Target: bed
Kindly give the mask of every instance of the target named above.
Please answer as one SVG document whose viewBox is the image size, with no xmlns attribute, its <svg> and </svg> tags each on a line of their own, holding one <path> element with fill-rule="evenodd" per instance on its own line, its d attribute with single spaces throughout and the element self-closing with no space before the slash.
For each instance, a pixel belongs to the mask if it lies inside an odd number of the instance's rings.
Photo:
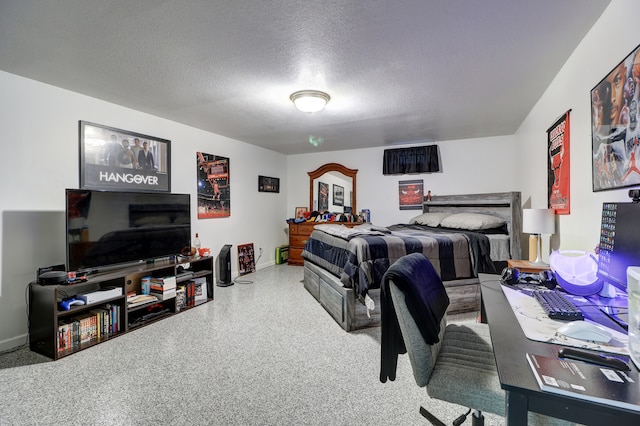
<svg viewBox="0 0 640 426">
<path fill-rule="evenodd" d="M 449 314 L 478 311 L 480 307 L 480 293 L 478 273 L 499 273 L 509 259 L 520 259 L 522 226 L 521 196 L 519 192 L 434 196 L 423 202 L 423 212 L 412 219 L 412 223 L 381 227 L 368 224 L 348 229 L 339 225 L 319 225 L 314 228 L 302 254 L 304 262 L 304 287 L 346 331 L 380 325 L 379 289 L 382 277 L 389 266 L 400 257 L 411 252 L 421 252 L 430 259 L 443 280 L 450 299 Z"/>
</svg>

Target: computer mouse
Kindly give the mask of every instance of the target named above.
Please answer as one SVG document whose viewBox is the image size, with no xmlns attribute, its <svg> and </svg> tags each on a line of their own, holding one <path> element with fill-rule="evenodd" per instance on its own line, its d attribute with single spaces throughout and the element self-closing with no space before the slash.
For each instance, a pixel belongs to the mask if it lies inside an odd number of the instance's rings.
<svg viewBox="0 0 640 426">
<path fill-rule="evenodd" d="M 582 320 L 577 321 L 573 321 L 559 327 L 557 331 L 565 336 L 584 341 L 591 341 L 601 343 L 607 343 L 612 339 L 612 335 L 609 331 L 602 327 L 590 322 Z"/>
</svg>

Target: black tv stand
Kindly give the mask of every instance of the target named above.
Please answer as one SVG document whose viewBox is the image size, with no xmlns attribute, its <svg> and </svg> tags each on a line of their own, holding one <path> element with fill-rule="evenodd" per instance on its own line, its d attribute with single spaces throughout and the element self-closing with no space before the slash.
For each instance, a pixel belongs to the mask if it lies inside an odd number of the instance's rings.
<svg viewBox="0 0 640 426">
<path fill-rule="evenodd" d="M 31 350 L 56 360 L 146 325 L 152 323 L 213 300 L 214 267 L 212 257 L 158 261 L 151 264 L 139 263 L 125 267 L 121 266 L 91 272 L 86 281 L 67 285 L 50 285 L 46 286 L 33 282 L 29 286 L 29 341 Z M 176 276 L 177 287 L 187 286 L 190 281 L 197 279 L 206 279 L 207 298 L 188 306 L 177 306 L 175 297 L 164 300 L 155 301 L 145 305 L 132 307 L 127 307 L 127 294 L 131 292 L 141 293 L 140 281 L 143 276 L 161 277 Z M 90 293 L 108 287 L 114 287 L 123 289 L 120 295 L 88 305 L 72 305 L 68 311 L 59 306 L 60 301 L 85 293 Z M 80 322 L 95 327 L 91 332 L 91 338 L 83 342 L 79 339 L 71 344 L 63 341 L 73 335 L 73 328 L 79 329 Z M 179 276 L 178 268 L 190 263 L 188 270 L 191 274 L 187 276 Z"/>
</svg>

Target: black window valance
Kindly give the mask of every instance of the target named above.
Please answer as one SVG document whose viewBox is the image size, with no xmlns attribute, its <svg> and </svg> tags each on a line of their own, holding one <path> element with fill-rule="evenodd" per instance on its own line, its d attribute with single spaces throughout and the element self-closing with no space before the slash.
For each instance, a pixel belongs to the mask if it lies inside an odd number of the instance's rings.
<svg viewBox="0 0 640 426">
<path fill-rule="evenodd" d="M 383 174 L 387 175 L 424 173 L 439 172 L 439 162 L 437 145 L 431 145 L 425 146 L 407 148 L 389 149 L 384 151 L 383 166 Z"/>
</svg>

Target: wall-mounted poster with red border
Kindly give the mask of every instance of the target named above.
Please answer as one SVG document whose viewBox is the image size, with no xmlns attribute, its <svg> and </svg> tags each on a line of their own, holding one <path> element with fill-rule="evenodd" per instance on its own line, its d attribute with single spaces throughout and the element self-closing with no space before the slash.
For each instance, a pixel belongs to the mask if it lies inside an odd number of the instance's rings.
<svg viewBox="0 0 640 426">
<path fill-rule="evenodd" d="M 570 109 L 547 130 L 548 138 L 548 192 L 549 198 L 548 207 L 555 210 L 555 213 L 559 215 L 566 215 L 570 214 Z"/>
<path fill-rule="evenodd" d="M 196 152 L 197 177 L 198 219 L 218 218 L 229 217 L 231 213 L 230 192 L 230 179 L 229 158 L 200 152 Z"/>
</svg>

